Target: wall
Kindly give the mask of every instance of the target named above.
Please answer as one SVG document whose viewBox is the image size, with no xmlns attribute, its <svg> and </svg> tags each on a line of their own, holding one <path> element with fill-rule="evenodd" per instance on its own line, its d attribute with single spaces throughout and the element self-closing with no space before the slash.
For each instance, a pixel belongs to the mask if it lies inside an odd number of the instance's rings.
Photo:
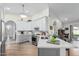
<svg viewBox="0 0 79 59">
<path fill-rule="evenodd" d="M 49 17 L 48 26 L 49 30 L 48 28 L 49 34 L 54 34 L 56 31 L 56 35 L 58 33 L 58 29 L 62 28 L 62 22 L 57 18 L 55 18 Z M 50 26 L 52 26 L 52 30 L 50 30 Z M 56 25 L 54 25 L 54 22 L 56 22 Z"/>
<path fill-rule="evenodd" d="M 49 30 L 49 34 L 55 34 L 53 33 L 58 34 L 58 29 L 62 28 L 63 26 L 61 21 L 60 20 L 60 19 L 57 14 L 56 14 L 51 6 L 49 6 L 49 24 L 48 22 L 49 27 L 48 25 Z M 50 31 L 50 27 L 51 25 L 53 29 L 51 30 Z M 55 25 L 53 24 L 56 23 Z"/>
</svg>

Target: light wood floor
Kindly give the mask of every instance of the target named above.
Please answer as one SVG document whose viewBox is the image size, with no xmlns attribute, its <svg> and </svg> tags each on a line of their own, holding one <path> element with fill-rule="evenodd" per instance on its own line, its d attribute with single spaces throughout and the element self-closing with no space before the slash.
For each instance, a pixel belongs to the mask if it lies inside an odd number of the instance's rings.
<svg viewBox="0 0 79 59">
<path fill-rule="evenodd" d="M 7 44 L 6 47 L 6 53 L 4 53 L 8 56 L 37 56 L 38 55 L 37 52 L 37 47 L 29 43 L 20 43 L 22 44 L 14 43 L 9 43 L 11 44 Z"/>
<path fill-rule="evenodd" d="M 38 55 L 38 51 L 37 47 L 29 43 L 24 43 L 20 44 L 16 43 L 10 43 L 6 45 L 6 50 L 5 54 L 8 56 L 37 56 Z M 79 56 L 79 48 L 72 48 L 74 49 L 70 49 L 70 56 Z M 68 55 L 68 52 L 67 53 Z"/>
<path fill-rule="evenodd" d="M 70 50 L 70 56 L 79 56 L 79 48 L 73 48 L 71 49 Z"/>
</svg>

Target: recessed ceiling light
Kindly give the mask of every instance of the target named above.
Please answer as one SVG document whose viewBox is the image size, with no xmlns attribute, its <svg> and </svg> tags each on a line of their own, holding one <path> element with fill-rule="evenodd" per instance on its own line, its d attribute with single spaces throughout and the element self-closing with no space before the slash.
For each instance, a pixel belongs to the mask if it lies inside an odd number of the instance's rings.
<svg viewBox="0 0 79 59">
<path fill-rule="evenodd" d="M 9 10 L 12 8 L 7 7 L 4 9 Z"/>
<path fill-rule="evenodd" d="M 23 14 L 21 14 L 20 17 L 23 18 L 27 18 L 27 16 Z"/>
<path fill-rule="evenodd" d="M 69 19 L 67 18 L 63 19 L 66 21 Z"/>
</svg>

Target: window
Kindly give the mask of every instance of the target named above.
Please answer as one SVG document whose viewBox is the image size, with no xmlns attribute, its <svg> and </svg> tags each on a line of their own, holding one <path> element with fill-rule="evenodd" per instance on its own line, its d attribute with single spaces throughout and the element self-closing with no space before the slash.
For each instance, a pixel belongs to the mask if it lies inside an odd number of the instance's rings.
<svg viewBox="0 0 79 59">
<path fill-rule="evenodd" d="M 79 35 L 79 27 L 73 27 L 73 35 Z"/>
</svg>

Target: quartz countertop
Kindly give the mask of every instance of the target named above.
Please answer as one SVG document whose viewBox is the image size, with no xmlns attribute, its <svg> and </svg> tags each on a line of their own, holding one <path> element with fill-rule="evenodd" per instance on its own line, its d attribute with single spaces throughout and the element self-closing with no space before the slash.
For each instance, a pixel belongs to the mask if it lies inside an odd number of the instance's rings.
<svg viewBox="0 0 79 59">
<path fill-rule="evenodd" d="M 49 40 L 47 39 L 39 39 L 38 42 L 37 47 L 40 48 L 72 48 L 76 47 L 72 44 L 65 41 L 58 38 L 56 39 L 59 40 L 59 44 L 53 44 L 46 42 Z"/>
</svg>

